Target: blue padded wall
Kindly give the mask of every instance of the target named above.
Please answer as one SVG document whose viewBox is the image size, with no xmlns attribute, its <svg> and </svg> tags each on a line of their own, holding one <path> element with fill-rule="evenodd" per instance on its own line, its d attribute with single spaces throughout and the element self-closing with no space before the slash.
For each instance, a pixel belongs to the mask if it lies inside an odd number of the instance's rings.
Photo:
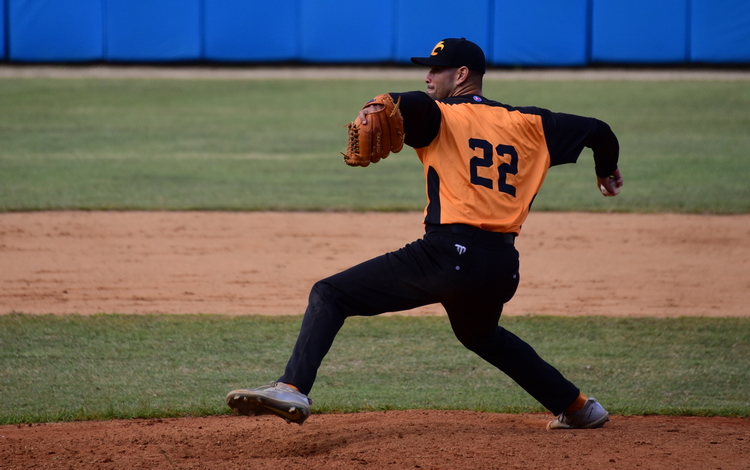
<svg viewBox="0 0 750 470">
<path fill-rule="evenodd" d="M 222 61 L 280 61 L 297 59 L 299 55 L 299 0 L 292 0 L 273 2 L 247 2 L 235 0 L 204 0 L 204 49 L 204 57 L 209 60 Z"/>
<path fill-rule="evenodd" d="M 691 61 L 705 63 L 750 63 L 750 3 L 746 0 L 692 0 L 691 23 Z"/>
<path fill-rule="evenodd" d="M 7 0 L 8 27 L 7 36 L 8 58 L 15 61 L 31 62 L 80 61 L 94 61 L 103 59 L 103 29 L 102 0 Z"/>
<path fill-rule="evenodd" d="M 201 0 L 161 0 L 157 2 L 150 0 L 105 0 L 106 58 L 111 61 L 180 61 L 197 60 L 202 58 L 202 17 Z"/>
<path fill-rule="evenodd" d="M 6 0 L 0 0 L 0 60 L 4 60 L 6 57 L 6 18 L 5 14 L 6 8 Z"/>
<path fill-rule="evenodd" d="M 465 0 L 459 3 L 452 0 L 436 0 L 428 2 L 401 1 L 397 2 L 395 43 L 395 60 L 399 62 L 410 63 L 410 57 L 421 57 L 429 55 L 436 44 L 442 39 L 454 37 L 459 38 L 463 37 L 476 43 L 483 49 L 487 58 L 491 58 L 491 36 L 489 20 L 491 9 L 491 0 Z"/>
<path fill-rule="evenodd" d="M 394 36 L 393 17 L 395 0 L 385 0 L 367 3 L 345 2 L 338 0 L 300 0 L 300 36 L 301 40 L 300 51 L 300 60 L 311 62 L 378 62 L 392 60 Z"/>
<path fill-rule="evenodd" d="M 23 62 L 172 62 L 176 61 L 261 62 L 297 60 L 313 63 L 367 63 L 388 62 L 409 63 L 409 57 L 427 55 L 438 41 L 447 37 L 465 37 L 481 45 L 491 66 L 584 66 L 592 63 L 613 64 L 750 63 L 750 0 L 538 0 L 534 2 L 510 2 L 506 0 L 463 0 L 460 5 L 453 0 L 383 0 L 379 3 L 359 4 L 337 0 L 279 0 L 272 2 L 247 0 L 0 0 L 0 61 Z"/>
<path fill-rule="evenodd" d="M 591 58 L 595 62 L 626 63 L 679 63 L 688 61 L 688 0 L 593 0 L 592 9 Z"/>
<path fill-rule="evenodd" d="M 491 62 L 495 65 L 526 66 L 581 66 L 588 64 L 588 36 L 589 0 L 541 0 L 534 2 L 510 2 L 495 0 L 495 4 L 492 27 L 494 31 Z"/>
</svg>

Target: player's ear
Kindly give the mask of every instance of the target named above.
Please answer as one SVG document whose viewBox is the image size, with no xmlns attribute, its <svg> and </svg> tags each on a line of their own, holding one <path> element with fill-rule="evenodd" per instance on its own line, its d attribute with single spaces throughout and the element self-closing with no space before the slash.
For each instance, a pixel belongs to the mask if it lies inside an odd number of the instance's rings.
<svg viewBox="0 0 750 470">
<path fill-rule="evenodd" d="M 457 69 L 456 74 L 456 84 L 458 85 L 462 84 L 467 81 L 470 73 L 469 69 L 465 66 L 462 66 Z"/>
</svg>

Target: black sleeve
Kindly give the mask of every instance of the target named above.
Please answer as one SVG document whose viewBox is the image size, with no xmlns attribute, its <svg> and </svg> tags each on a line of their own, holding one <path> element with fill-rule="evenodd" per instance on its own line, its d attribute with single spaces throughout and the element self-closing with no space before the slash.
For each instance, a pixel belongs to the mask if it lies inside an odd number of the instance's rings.
<svg viewBox="0 0 750 470">
<path fill-rule="evenodd" d="M 551 166 L 567 163 L 575 163 L 584 147 L 593 149 L 596 175 L 600 177 L 610 176 L 618 167 L 619 145 L 617 138 L 607 123 L 597 119 L 561 113 L 554 113 L 539 108 L 538 112 L 542 116 L 545 135 L 551 158 Z"/>
<path fill-rule="evenodd" d="M 401 98 L 400 109 L 404 121 L 405 143 L 414 148 L 420 148 L 428 146 L 437 135 L 440 128 L 442 116 L 439 108 L 433 99 L 429 97 L 426 93 L 419 91 L 402 93 L 389 93 L 395 101 Z"/>
</svg>

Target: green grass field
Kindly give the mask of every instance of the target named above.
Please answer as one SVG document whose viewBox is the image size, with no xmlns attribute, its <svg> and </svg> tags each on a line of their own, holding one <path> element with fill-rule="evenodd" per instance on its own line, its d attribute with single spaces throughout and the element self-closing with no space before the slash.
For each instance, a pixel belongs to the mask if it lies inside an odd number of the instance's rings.
<svg viewBox="0 0 750 470">
<path fill-rule="evenodd" d="M 360 106 L 375 93 L 422 89 L 424 84 L 400 81 L 322 80 L 2 79 L 0 85 L 0 211 L 79 209 L 212 210 L 421 210 L 425 199 L 421 166 L 411 148 L 367 169 L 345 167 L 339 154 L 345 147 L 345 123 L 353 119 Z M 535 204 L 535 210 L 629 211 L 640 212 L 743 213 L 750 210 L 750 186 L 742 175 L 750 175 L 750 81 L 683 81 L 661 82 L 617 81 L 488 81 L 484 94 L 512 105 L 534 105 L 558 111 L 598 117 L 610 123 L 621 141 L 621 166 L 627 185 L 618 199 L 597 198 L 590 150 L 585 150 L 579 164 L 553 168 Z"/>
<path fill-rule="evenodd" d="M 51 210 L 422 210 L 425 198 L 421 166 L 410 148 L 366 169 L 346 167 L 338 153 L 345 147 L 345 125 L 368 98 L 381 92 L 422 89 L 420 82 L 336 80 L 0 79 L 0 212 Z M 0 315 L 0 424 L 62 420 L 224 414 L 223 396 L 233 388 L 258 385 L 278 378 L 296 336 L 300 318 L 99 315 L 94 317 Z M 591 152 L 585 151 L 578 164 L 552 169 L 534 210 L 716 213 L 723 214 L 750 212 L 750 82 L 694 81 L 654 82 L 620 81 L 489 81 L 484 88 L 486 96 L 514 105 L 535 105 L 559 111 L 598 117 L 610 123 L 620 138 L 625 186 L 619 198 L 605 199 L 595 190 Z M 750 416 L 750 322 L 746 319 L 628 319 L 528 317 L 503 319 L 503 325 L 526 339 L 585 390 L 604 401 L 612 412 Z M 349 321 L 325 363 L 314 395 L 316 412 L 417 408 L 440 408 L 497 411 L 541 411 L 538 405 L 509 380 L 460 347 L 443 318 L 386 318 Z"/>
<path fill-rule="evenodd" d="M 224 396 L 232 389 L 257 386 L 279 378 L 301 322 L 299 316 L 281 317 L 194 315 L 152 315 L 41 316 L 12 314 L 0 317 L 0 424 L 43 421 L 225 414 Z M 529 342 L 575 383 L 607 404 L 609 411 L 619 414 L 666 414 L 750 416 L 750 319 L 690 318 L 668 319 L 619 319 L 609 318 L 513 317 L 502 320 L 503 325 Z M 322 367 L 313 394 L 315 412 L 346 412 L 416 408 L 461 409 L 497 412 L 524 412 L 545 411 L 512 381 L 462 347 L 453 336 L 446 317 L 353 318 L 346 324 Z"/>
</svg>

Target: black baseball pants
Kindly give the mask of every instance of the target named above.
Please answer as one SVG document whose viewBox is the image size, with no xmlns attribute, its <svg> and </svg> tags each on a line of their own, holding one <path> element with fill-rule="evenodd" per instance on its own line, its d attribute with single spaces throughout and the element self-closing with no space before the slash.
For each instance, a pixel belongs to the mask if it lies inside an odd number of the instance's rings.
<svg viewBox="0 0 750 470">
<path fill-rule="evenodd" d="M 283 376 L 278 381 L 297 386 L 302 393 L 309 394 L 315 381 L 318 369 L 348 316 L 372 316 L 388 312 L 396 312 L 436 303 L 443 304 L 455 335 L 464 346 L 505 373 L 555 415 L 559 414 L 578 397 L 579 389 L 546 362 L 524 341 L 498 325 L 504 304 L 512 298 L 519 284 L 519 254 L 506 234 L 496 234 L 461 225 L 428 226 L 424 237 L 398 250 L 372 259 L 316 283 L 312 288 L 298 338 Z"/>
</svg>

